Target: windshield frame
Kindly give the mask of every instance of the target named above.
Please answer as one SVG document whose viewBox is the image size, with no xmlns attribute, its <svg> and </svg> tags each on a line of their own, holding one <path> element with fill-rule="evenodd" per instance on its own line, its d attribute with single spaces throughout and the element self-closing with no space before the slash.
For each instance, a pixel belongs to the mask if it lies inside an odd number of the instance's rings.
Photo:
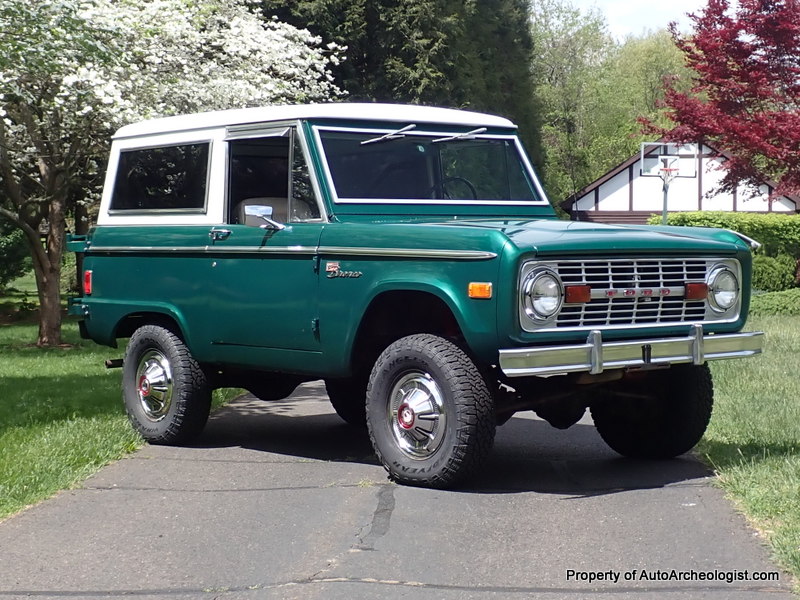
<svg viewBox="0 0 800 600">
<path fill-rule="evenodd" d="M 321 137 L 321 132 L 327 131 L 360 134 L 376 138 L 399 131 L 398 124 L 390 124 L 384 127 L 372 127 L 317 125 L 311 127 L 325 180 L 333 202 L 342 205 L 402 205 L 487 206 L 504 207 L 515 206 L 534 207 L 549 206 L 548 200 L 539 180 L 517 135 L 512 132 L 494 133 L 490 131 L 472 136 L 469 139 L 483 139 L 508 142 L 512 142 L 525 173 L 532 187 L 533 200 L 463 199 L 407 198 L 340 198 L 330 170 L 329 163 Z M 405 138 L 420 137 L 432 139 L 453 137 L 465 133 L 456 128 L 441 128 L 427 124 L 421 124 L 411 130 L 405 131 L 401 136 Z M 379 143 L 391 144 L 393 139 L 390 138 Z"/>
</svg>

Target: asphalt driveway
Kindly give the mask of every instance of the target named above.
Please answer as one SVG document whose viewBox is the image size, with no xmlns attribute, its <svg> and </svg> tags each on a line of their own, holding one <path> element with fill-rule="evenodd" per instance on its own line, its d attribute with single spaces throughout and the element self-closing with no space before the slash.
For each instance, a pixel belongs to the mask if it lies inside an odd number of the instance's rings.
<svg viewBox="0 0 800 600">
<path fill-rule="evenodd" d="M 198 445 L 183 448 L 149 447 L 103 470 L 79 488 L 64 493 L 0 524 L 0 598 L 90 599 L 103 598 L 339 599 L 368 598 L 406 599 L 593 598 L 714 599 L 791 598 L 788 576 L 780 572 L 778 581 L 753 580 L 761 574 L 778 573 L 760 540 L 712 484 L 708 470 L 692 457 L 660 462 L 625 460 L 608 450 L 587 420 L 562 433 L 532 416 L 517 416 L 499 430 L 494 451 L 484 475 L 466 490 L 439 491 L 392 485 L 373 458 L 367 435 L 342 423 L 330 408 L 321 383 L 306 384 L 286 401 L 267 403 L 244 397 L 214 415 Z"/>
</svg>

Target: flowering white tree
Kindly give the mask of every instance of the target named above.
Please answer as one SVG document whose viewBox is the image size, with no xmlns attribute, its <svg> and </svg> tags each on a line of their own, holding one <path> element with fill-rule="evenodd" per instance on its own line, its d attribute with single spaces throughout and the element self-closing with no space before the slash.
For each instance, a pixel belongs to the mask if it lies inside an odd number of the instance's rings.
<svg viewBox="0 0 800 600">
<path fill-rule="evenodd" d="M 249 9 L 247 0 L 5 0 L 0 5 L 0 219 L 5 218 L 24 231 L 33 259 L 40 304 L 39 345 L 55 345 L 61 342 L 60 277 L 67 218 L 72 213 L 79 228 L 86 206 L 99 199 L 102 170 L 110 134 L 121 125 L 146 118 L 206 110 L 294 102 L 323 101 L 342 94 L 332 82 L 329 66 L 337 63 L 339 49 L 331 44 L 322 48 L 320 38 L 278 21 L 265 22 Z"/>
</svg>

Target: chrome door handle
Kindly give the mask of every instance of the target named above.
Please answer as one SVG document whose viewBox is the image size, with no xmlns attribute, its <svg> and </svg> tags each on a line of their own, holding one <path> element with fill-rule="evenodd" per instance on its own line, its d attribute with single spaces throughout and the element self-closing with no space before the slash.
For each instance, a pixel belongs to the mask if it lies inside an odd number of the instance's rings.
<svg viewBox="0 0 800 600">
<path fill-rule="evenodd" d="M 209 232 L 209 236 L 212 241 L 219 241 L 227 239 L 232 233 L 232 231 L 227 229 L 211 229 Z"/>
</svg>

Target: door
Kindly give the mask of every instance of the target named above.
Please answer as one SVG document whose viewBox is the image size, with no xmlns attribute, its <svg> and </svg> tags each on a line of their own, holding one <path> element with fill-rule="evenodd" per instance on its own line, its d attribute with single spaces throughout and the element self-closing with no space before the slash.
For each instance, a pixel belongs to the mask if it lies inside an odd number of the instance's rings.
<svg viewBox="0 0 800 600">
<path fill-rule="evenodd" d="M 312 188 L 306 160 L 293 127 L 283 127 L 228 140 L 228 223 L 209 229 L 209 248 L 214 286 L 214 310 L 209 317 L 208 329 L 215 354 L 233 362 L 266 368 L 298 370 L 308 353 L 318 353 L 320 348 L 317 324 L 318 298 L 317 248 L 323 225 L 320 208 Z"/>
</svg>

